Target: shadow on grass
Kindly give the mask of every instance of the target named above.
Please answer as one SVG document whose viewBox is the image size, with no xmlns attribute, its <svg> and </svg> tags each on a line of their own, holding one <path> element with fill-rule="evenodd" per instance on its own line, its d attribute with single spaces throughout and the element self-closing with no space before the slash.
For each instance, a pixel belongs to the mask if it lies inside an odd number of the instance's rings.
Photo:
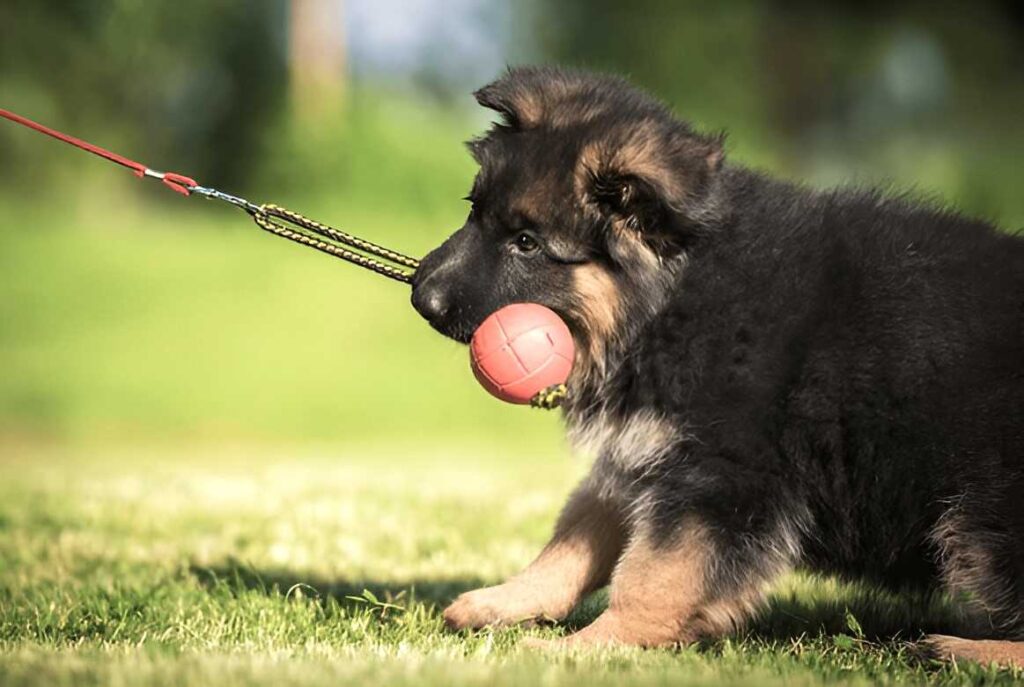
<svg viewBox="0 0 1024 687">
<path fill-rule="evenodd" d="M 965 626 L 966 620 L 961 609 L 942 595 L 917 592 L 892 592 L 864 583 L 842 583 L 831 579 L 800 578 L 796 589 L 776 590 L 769 598 L 768 604 L 747 626 L 744 635 L 767 640 L 785 640 L 808 636 L 831 635 L 850 635 L 869 640 L 915 640 L 928 633 L 959 633 Z"/>
<path fill-rule="evenodd" d="M 825 635 L 853 635 L 870 640 L 914 640 L 927 633 L 958 633 L 966 621 L 956 606 L 942 597 L 915 593 L 892 593 L 869 585 L 806 577 L 797 577 L 770 595 L 768 604 L 742 631 L 743 636 L 768 641 L 780 641 Z M 487 584 L 484 580 L 468 578 L 417 580 L 402 582 L 383 582 L 371 580 L 328 580 L 279 569 L 256 569 L 242 562 L 228 559 L 224 564 L 212 566 L 190 565 L 190 572 L 206 589 L 225 589 L 234 594 L 250 591 L 286 595 L 297 589 L 303 590 L 305 596 L 315 596 L 323 602 L 332 599 L 343 605 L 355 603 L 347 597 L 361 597 L 366 590 L 385 603 L 401 598 L 402 602 L 414 601 L 439 610 L 461 593 Z M 607 607 L 607 589 L 589 596 L 563 623 L 567 632 L 578 630 L 593 621 Z"/>
<path fill-rule="evenodd" d="M 234 593 L 246 591 L 259 591 L 269 594 L 288 594 L 291 590 L 302 589 L 305 596 L 310 596 L 311 591 L 322 600 L 332 599 L 342 604 L 350 603 L 346 597 L 359 597 L 367 590 L 382 601 L 389 601 L 404 593 L 405 597 L 430 606 L 441 607 L 462 592 L 482 586 L 484 582 L 478 579 L 455 579 L 417 580 L 402 582 L 382 582 L 371 580 L 329 580 L 307 575 L 300 575 L 284 569 L 257 569 L 243 562 L 229 559 L 226 563 L 211 566 L 189 565 L 189 572 L 207 589 L 226 589 Z"/>
</svg>

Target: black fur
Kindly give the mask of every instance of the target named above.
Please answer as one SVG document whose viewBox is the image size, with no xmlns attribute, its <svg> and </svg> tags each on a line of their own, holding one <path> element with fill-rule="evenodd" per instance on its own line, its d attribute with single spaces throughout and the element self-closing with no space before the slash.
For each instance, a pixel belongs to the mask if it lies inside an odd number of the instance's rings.
<svg viewBox="0 0 1024 687">
<path fill-rule="evenodd" d="M 910 198 L 859 190 L 813 191 L 722 161 L 721 137 L 700 135 L 656 102 L 617 79 L 555 69 L 517 69 L 477 94 L 482 104 L 503 112 L 505 121 L 471 147 L 483 167 L 473 190 L 474 210 L 464 227 L 422 262 L 412 301 L 441 332 L 465 342 L 486 314 L 510 302 L 535 300 L 560 312 L 581 341 L 598 338 L 571 275 L 580 265 L 595 264 L 613 279 L 619 301 L 614 333 L 606 334 L 599 361 L 586 361 L 571 381 L 567 420 L 572 428 L 609 417 L 624 421 L 642 409 L 666 418 L 685 436 L 668 458 L 633 470 L 602 468 L 611 490 L 667 539 L 688 514 L 698 514 L 716 539 L 715 585 L 723 596 L 769 567 L 783 548 L 798 566 L 900 586 L 947 587 L 970 593 L 987 613 L 992 633 L 1024 639 L 1024 240 L 987 224 Z M 536 251 L 521 252 L 514 243 L 524 231 L 540 244 Z M 600 162 L 581 172 L 580 161 L 588 147 Z M 615 154 L 632 146 L 644 154 L 618 161 Z M 638 130 L 659 145 L 636 145 Z"/>
</svg>

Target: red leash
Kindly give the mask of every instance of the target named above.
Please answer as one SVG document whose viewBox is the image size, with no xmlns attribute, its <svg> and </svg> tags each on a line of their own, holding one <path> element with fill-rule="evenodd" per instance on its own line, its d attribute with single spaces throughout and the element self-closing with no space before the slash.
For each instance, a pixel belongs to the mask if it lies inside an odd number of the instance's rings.
<svg viewBox="0 0 1024 687">
<path fill-rule="evenodd" d="M 174 191 L 187 197 L 198 184 L 195 180 L 179 174 L 158 172 L 146 166 L 100 147 L 50 128 L 12 112 L 0 108 L 0 116 L 37 131 L 128 168 L 139 178 L 148 177 L 157 179 Z"/>
<path fill-rule="evenodd" d="M 0 116 L 14 122 L 74 146 L 132 170 L 137 177 L 157 179 L 173 191 L 185 196 L 196 195 L 229 203 L 246 211 L 258 226 L 268 232 L 342 259 L 397 281 L 411 283 L 414 271 L 418 266 L 418 260 L 307 218 L 295 212 L 273 205 L 257 205 L 241 197 L 225 193 L 216 189 L 200 186 L 193 178 L 170 172 L 160 172 L 100 147 L 50 128 L 9 111 L 0 108 Z"/>
</svg>

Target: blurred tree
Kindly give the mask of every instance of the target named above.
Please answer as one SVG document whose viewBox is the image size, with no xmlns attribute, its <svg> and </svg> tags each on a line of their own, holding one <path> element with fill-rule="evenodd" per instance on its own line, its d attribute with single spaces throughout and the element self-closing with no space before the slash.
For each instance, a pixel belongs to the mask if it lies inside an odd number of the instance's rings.
<svg viewBox="0 0 1024 687">
<path fill-rule="evenodd" d="M 344 96 L 346 67 L 344 19 L 344 3 L 340 0 L 289 0 L 289 45 L 288 50 L 291 106 L 292 114 L 298 118 L 300 126 L 324 124 L 339 116 Z"/>
<path fill-rule="evenodd" d="M 257 0 L 241 3 L 230 0 L 181 0 L 174 2 L 142 2 L 138 0 L 5 0 L 0 5 L 0 86 L 5 106 L 94 138 L 103 129 L 105 141 L 114 138 L 154 163 L 188 171 L 207 183 L 237 187 L 258 155 L 259 135 L 269 118 L 277 113 L 284 98 L 286 77 L 284 54 L 287 6 L 283 0 Z"/>
<path fill-rule="evenodd" d="M 541 38 L 541 48 L 552 61 L 579 65 L 623 74 L 672 103 L 682 115 L 709 126 L 722 127 L 763 138 L 758 132 L 762 121 L 760 112 L 763 105 L 757 85 L 762 74 L 757 39 L 761 30 L 760 11 L 754 2 L 685 3 L 668 0 L 637 0 L 630 4 L 613 0 L 552 0 L 547 3 L 548 24 Z"/>
</svg>

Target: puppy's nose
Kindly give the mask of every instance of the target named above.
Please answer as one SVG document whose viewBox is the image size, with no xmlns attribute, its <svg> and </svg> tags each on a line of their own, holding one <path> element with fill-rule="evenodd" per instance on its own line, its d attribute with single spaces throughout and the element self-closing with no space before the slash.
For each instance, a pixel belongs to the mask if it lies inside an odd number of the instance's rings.
<svg viewBox="0 0 1024 687">
<path fill-rule="evenodd" d="M 449 303 L 442 290 L 428 283 L 419 285 L 413 290 L 412 303 L 415 309 L 428 321 L 435 321 L 441 318 L 448 312 Z"/>
</svg>

